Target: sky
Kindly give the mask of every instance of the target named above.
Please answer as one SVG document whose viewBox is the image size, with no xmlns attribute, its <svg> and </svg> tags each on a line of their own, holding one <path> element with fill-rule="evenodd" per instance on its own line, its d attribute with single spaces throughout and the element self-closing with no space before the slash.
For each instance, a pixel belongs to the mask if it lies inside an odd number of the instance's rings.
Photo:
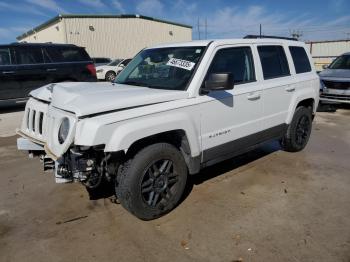
<svg viewBox="0 0 350 262">
<path fill-rule="evenodd" d="M 193 39 L 235 38 L 242 37 L 248 34 L 259 34 L 259 24 L 262 24 L 262 33 L 268 35 L 290 36 L 294 32 L 301 34 L 300 39 L 305 41 L 320 40 L 350 39 L 350 0 L 264 0 L 182 0 L 59 0 L 0 0 L 0 43 L 8 43 L 16 41 L 16 37 L 59 14 L 139 14 L 186 24 L 193 26 Z"/>
</svg>

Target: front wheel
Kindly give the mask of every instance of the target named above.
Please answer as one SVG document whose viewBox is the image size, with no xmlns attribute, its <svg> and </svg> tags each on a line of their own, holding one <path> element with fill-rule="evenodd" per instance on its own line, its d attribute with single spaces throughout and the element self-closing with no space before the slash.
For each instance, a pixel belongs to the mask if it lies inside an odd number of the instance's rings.
<svg viewBox="0 0 350 262">
<path fill-rule="evenodd" d="M 116 73 L 112 71 L 108 71 L 105 76 L 105 80 L 110 82 L 114 81 L 116 77 Z"/>
<path fill-rule="evenodd" d="M 292 152 L 296 152 L 300 151 L 305 148 L 305 147 L 308 142 L 311 133 L 312 125 L 312 112 L 310 108 L 302 107 L 298 107 L 295 112 L 292 120 L 282 141 L 282 145 L 285 151 Z"/>
<path fill-rule="evenodd" d="M 117 195 L 122 205 L 134 215 L 143 220 L 149 220 L 157 218 L 167 213 L 173 209 L 180 200 L 186 185 L 187 175 L 187 167 L 183 157 L 179 150 L 175 147 L 166 143 L 158 143 L 146 147 L 140 151 L 131 159 L 124 164 L 120 171 L 121 172 L 116 187 Z"/>
</svg>

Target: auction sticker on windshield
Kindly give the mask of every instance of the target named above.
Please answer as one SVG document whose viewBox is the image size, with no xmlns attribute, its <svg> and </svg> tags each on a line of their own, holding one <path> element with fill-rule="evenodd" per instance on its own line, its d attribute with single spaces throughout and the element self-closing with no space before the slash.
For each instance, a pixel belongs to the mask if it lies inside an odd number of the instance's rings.
<svg viewBox="0 0 350 262">
<path fill-rule="evenodd" d="M 166 65 L 172 66 L 188 70 L 192 70 L 195 64 L 196 63 L 194 63 L 190 61 L 184 60 L 173 58 L 171 58 L 167 63 Z"/>
</svg>

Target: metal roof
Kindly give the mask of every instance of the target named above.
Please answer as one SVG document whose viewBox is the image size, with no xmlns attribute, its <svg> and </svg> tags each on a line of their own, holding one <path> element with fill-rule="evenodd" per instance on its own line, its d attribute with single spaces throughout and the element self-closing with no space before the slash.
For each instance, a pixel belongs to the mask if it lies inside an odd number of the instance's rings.
<svg viewBox="0 0 350 262">
<path fill-rule="evenodd" d="M 35 33 L 47 27 L 60 21 L 64 18 L 124 18 L 122 19 L 129 18 L 137 18 L 147 20 L 164 23 L 179 26 L 181 27 L 192 28 L 192 26 L 188 25 L 160 19 L 136 14 L 125 14 L 121 15 L 105 14 L 60 14 L 36 27 L 17 37 L 16 38 L 17 40 L 21 40 L 26 37 Z"/>
</svg>

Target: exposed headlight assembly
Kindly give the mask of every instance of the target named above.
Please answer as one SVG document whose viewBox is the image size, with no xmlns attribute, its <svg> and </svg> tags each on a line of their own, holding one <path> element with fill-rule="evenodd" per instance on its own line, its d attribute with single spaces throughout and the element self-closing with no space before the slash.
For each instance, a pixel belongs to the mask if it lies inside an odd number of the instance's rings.
<svg viewBox="0 0 350 262">
<path fill-rule="evenodd" d="M 63 144 L 66 140 L 67 139 L 70 128 L 70 123 L 68 118 L 66 116 L 62 121 L 59 129 L 58 136 L 58 140 L 60 144 Z"/>
</svg>

